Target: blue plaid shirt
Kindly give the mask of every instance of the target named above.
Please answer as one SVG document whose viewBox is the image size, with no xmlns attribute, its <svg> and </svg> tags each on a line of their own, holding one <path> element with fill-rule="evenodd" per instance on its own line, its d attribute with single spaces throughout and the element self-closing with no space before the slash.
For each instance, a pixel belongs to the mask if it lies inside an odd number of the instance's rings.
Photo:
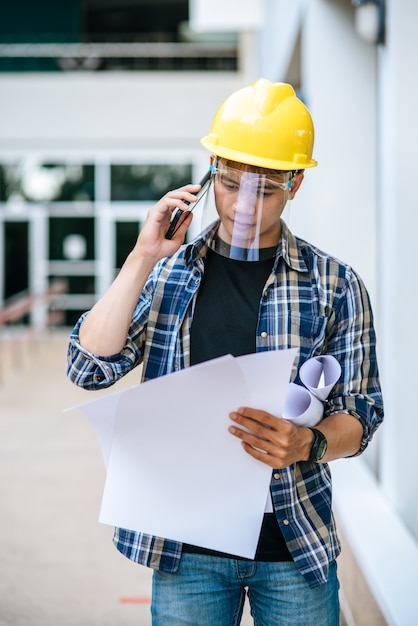
<svg viewBox="0 0 418 626">
<path fill-rule="evenodd" d="M 360 453 L 365 449 L 383 418 L 383 408 L 377 367 L 372 313 L 367 292 L 361 280 L 350 267 L 293 235 L 282 221 L 282 234 L 271 273 L 264 288 L 260 304 L 256 343 L 256 351 L 298 348 L 299 356 L 291 377 L 296 381 L 299 367 L 307 359 L 324 353 L 334 355 L 341 365 L 342 375 L 325 404 L 325 416 L 342 411 L 354 415 L 360 420 L 364 431 Z M 111 385 L 137 365 L 143 363 L 142 380 L 146 381 L 190 366 L 190 331 L 195 303 L 205 266 L 205 255 L 215 229 L 210 228 L 191 243 L 182 246 L 176 254 L 159 262 L 151 273 L 135 309 L 126 343 L 120 354 L 104 357 L 92 354 L 82 348 L 78 341 L 78 331 L 84 317 L 80 318 L 71 335 L 68 356 L 68 375 L 74 383 L 86 389 L 100 389 Z M 327 581 L 329 562 L 338 556 L 340 548 L 331 507 L 331 477 L 328 465 L 300 462 L 272 473 L 271 486 L 272 500 L 277 519 L 295 563 L 312 588 Z M 182 551 L 181 543 L 124 529 L 115 529 L 114 542 L 124 555 L 140 564 L 170 572 L 177 571 Z"/>
</svg>

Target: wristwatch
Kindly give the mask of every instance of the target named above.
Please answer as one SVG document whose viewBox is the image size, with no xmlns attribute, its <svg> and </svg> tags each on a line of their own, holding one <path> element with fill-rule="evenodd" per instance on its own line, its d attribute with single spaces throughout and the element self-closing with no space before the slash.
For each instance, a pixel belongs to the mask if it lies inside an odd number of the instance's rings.
<svg viewBox="0 0 418 626">
<path fill-rule="evenodd" d="M 314 434 L 314 441 L 313 441 L 308 461 L 318 463 L 324 456 L 327 450 L 327 440 L 325 436 L 322 432 L 315 428 L 309 428 Z"/>
</svg>

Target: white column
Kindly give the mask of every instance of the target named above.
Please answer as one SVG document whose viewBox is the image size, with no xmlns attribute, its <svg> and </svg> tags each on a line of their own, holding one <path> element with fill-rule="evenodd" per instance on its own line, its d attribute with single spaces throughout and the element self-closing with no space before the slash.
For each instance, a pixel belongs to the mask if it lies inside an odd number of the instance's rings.
<svg viewBox="0 0 418 626">
<path fill-rule="evenodd" d="M 0 214 L 0 307 L 2 307 L 4 303 L 4 291 L 5 265 L 4 260 L 5 252 L 5 236 L 4 221 Z"/>
<path fill-rule="evenodd" d="M 110 200 L 111 193 L 110 170 L 111 165 L 110 160 L 102 156 L 101 160 L 96 162 L 95 201 L 95 269 L 96 291 L 96 298 L 99 298 L 106 290 L 114 278 L 115 241 L 114 224 L 111 207 Z"/>
<path fill-rule="evenodd" d="M 30 211 L 29 228 L 29 292 L 35 294 L 41 294 L 45 292 L 48 286 L 48 233 L 46 212 L 43 207 L 31 207 Z M 48 305 L 42 302 L 35 305 L 31 314 L 31 322 L 34 327 L 42 327 L 46 325 L 47 319 Z"/>
<path fill-rule="evenodd" d="M 311 0 L 307 6 L 302 38 L 302 93 L 312 114 L 316 133 L 314 155 L 320 166 L 306 172 L 304 183 L 292 209 L 291 226 L 320 247 L 349 263 L 357 270 L 365 281 L 374 302 L 376 287 L 376 49 L 360 40 L 354 29 L 354 8 L 345 0 Z"/>
<path fill-rule="evenodd" d="M 274 82 L 284 81 L 287 73 L 306 8 L 306 0 L 272 0 L 265 0 L 265 19 L 260 37 L 260 63 L 262 76 Z"/>
</svg>

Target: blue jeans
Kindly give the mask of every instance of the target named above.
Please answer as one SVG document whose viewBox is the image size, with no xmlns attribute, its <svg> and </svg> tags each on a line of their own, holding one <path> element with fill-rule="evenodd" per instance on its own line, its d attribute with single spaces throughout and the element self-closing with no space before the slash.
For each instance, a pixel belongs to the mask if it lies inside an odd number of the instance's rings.
<svg viewBox="0 0 418 626">
<path fill-rule="evenodd" d="M 185 553 L 182 557 L 178 572 L 172 574 L 154 570 L 151 612 L 153 626 L 235 626 L 240 625 L 246 593 L 247 593 L 255 626 L 339 626 L 339 610 L 337 568 L 335 561 L 331 564 L 328 582 L 311 590 L 293 562 L 272 563 L 230 559 L 213 556 Z"/>
</svg>

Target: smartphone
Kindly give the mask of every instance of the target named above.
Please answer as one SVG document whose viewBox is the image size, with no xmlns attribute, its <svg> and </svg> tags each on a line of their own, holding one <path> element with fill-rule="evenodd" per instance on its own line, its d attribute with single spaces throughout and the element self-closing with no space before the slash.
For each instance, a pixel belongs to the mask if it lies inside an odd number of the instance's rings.
<svg viewBox="0 0 418 626">
<path fill-rule="evenodd" d="M 182 209 L 177 208 L 173 213 L 169 228 L 166 233 L 165 236 L 166 239 L 171 239 L 176 231 L 179 225 L 179 221 L 184 212 Z M 200 196 L 204 187 L 210 180 L 213 167 L 211 166 L 204 176 L 199 182 L 202 189 L 198 192 Z M 196 205 L 200 198 L 193 204 Z M 189 205 L 190 203 L 186 201 L 185 204 Z"/>
</svg>

